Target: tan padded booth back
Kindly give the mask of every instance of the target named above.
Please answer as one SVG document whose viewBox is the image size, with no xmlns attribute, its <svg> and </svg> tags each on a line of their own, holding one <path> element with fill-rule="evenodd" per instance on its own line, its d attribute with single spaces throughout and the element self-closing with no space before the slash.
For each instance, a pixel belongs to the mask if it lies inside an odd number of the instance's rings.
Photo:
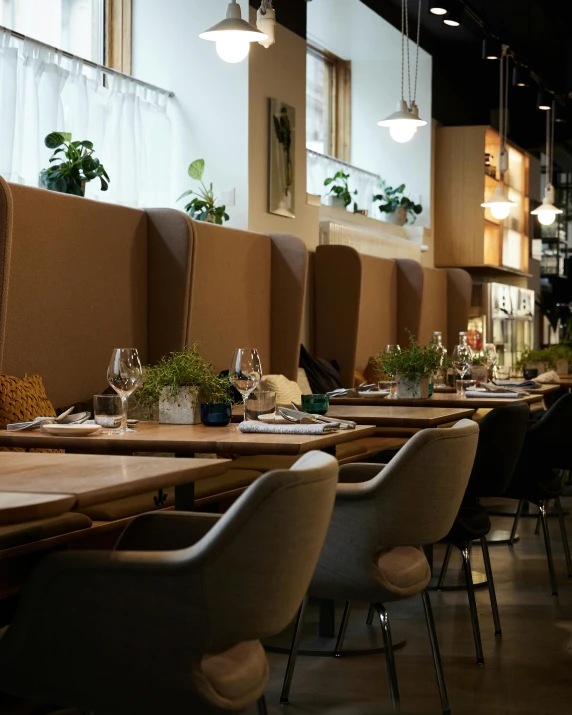
<svg viewBox="0 0 572 715">
<path fill-rule="evenodd" d="M 7 313 L 7 305 L 9 281 L 9 274 L 12 240 L 13 206 L 12 197 L 7 185 L 0 177 L 0 372 L 2 371 L 3 353 L 5 340 L 5 336 Z"/>
<path fill-rule="evenodd" d="M 275 237 L 192 221 L 186 214 L 160 209 L 148 210 L 149 226 L 149 359 L 153 362 L 169 352 L 200 341 L 202 353 L 218 371 L 229 369 L 233 350 L 238 347 L 256 347 L 259 351 L 264 373 L 283 373 L 290 379 L 296 379 L 307 269 L 307 252 L 301 240 L 293 236 L 280 235 Z"/>
<path fill-rule="evenodd" d="M 470 275 L 467 271 L 460 269 L 448 269 L 448 341 L 445 343 L 450 355 L 458 341 L 458 336 L 459 332 L 467 330 L 470 313 L 472 293 L 472 279 Z"/>
<path fill-rule="evenodd" d="M 417 262 L 410 259 L 399 259 L 395 261 L 397 273 L 397 337 L 396 342 L 401 346 L 407 346 L 409 342 L 409 332 L 416 337 L 419 335 L 423 297 L 424 276 L 422 266 Z"/>
<path fill-rule="evenodd" d="M 442 332 L 443 344 L 448 346 L 448 274 L 446 270 L 423 267 L 423 274 L 424 278 L 423 297 L 421 305 L 421 315 L 418 335 L 418 339 L 421 344 L 428 344 L 436 330 Z"/>
<path fill-rule="evenodd" d="M 355 370 L 364 371 L 370 358 L 382 348 L 395 342 L 396 334 L 397 273 L 394 261 L 360 255 L 354 248 L 342 246 L 319 246 L 316 250 L 314 266 L 314 351 L 317 357 L 338 361 L 343 385 L 352 386 Z"/>
<path fill-rule="evenodd" d="M 112 349 L 118 347 L 137 347 L 146 361 L 147 335 L 147 224 L 145 212 L 24 186 L 10 184 L 0 181 L 0 240 L 4 240 L 12 206 L 13 225 L 8 294 L 5 302 L 6 320 L 1 371 L 18 376 L 37 373 L 43 377 L 48 396 L 57 408 L 89 399 L 107 387 L 106 372 Z"/>
</svg>

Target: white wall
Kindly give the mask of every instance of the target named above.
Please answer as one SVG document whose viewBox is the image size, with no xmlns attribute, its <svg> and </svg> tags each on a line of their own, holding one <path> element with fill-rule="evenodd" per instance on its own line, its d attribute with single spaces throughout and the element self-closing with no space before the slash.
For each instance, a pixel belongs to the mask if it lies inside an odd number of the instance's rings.
<svg viewBox="0 0 572 715">
<path fill-rule="evenodd" d="M 241 228 L 248 227 L 248 60 L 234 65 L 223 62 L 216 54 L 214 43 L 199 39 L 198 34 L 225 18 L 226 0 L 137 0 L 133 4 L 133 74 L 138 78 L 173 91 L 176 97 L 173 103 L 173 124 L 175 132 L 174 189 L 173 204 L 182 209 L 184 202 L 174 203 L 181 193 L 194 185 L 187 173 L 188 164 L 199 157 L 206 160 L 205 183 L 212 181 L 218 196 L 232 189 L 236 189 L 236 205 L 227 208 L 231 218 L 229 225 Z M 243 17 L 248 17 L 248 1 L 240 0 Z"/>
<path fill-rule="evenodd" d="M 352 63 L 352 165 L 378 174 L 394 186 L 405 182 L 407 191 L 416 200 L 421 199 L 424 209 L 415 225 L 431 227 L 431 145 L 432 139 L 431 102 L 432 57 L 420 49 L 417 100 L 422 118 L 428 120 L 428 125 L 420 129 L 408 144 L 398 144 L 390 138 L 388 130 L 377 126 L 377 122 L 394 111 L 401 96 L 401 33 L 358 0 L 313 0 L 308 6 L 308 40 Z M 415 44 L 410 41 L 412 82 L 415 64 Z"/>
</svg>

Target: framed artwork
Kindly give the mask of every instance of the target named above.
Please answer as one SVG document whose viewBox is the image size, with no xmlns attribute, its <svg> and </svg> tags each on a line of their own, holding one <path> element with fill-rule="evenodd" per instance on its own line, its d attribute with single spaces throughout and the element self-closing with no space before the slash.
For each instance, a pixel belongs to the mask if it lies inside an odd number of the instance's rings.
<svg viewBox="0 0 572 715">
<path fill-rule="evenodd" d="M 276 99 L 269 99 L 270 124 L 269 129 L 269 212 L 275 214 L 290 218 L 295 218 L 295 127 L 296 109 Z"/>
</svg>

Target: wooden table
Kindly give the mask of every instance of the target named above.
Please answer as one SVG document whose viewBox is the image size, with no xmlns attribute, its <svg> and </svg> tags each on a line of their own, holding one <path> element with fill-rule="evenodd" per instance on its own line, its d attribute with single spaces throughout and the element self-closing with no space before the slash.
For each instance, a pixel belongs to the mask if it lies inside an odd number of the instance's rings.
<svg viewBox="0 0 572 715">
<path fill-rule="evenodd" d="M 525 391 L 531 394 L 544 396 L 556 392 L 560 389 L 561 384 L 543 384 L 536 388 L 521 388 Z M 446 387 L 442 388 L 435 388 L 435 394 L 456 394 L 456 389 L 453 387 Z M 515 381 L 514 390 L 519 381 Z"/>
<path fill-rule="evenodd" d="M 335 398 L 330 401 L 331 405 L 338 406 L 361 406 L 366 407 L 382 406 L 390 404 L 395 407 L 406 406 L 421 408 L 433 407 L 444 408 L 468 408 L 473 410 L 483 408 L 492 408 L 499 407 L 516 402 L 533 403 L 541 402 L 544 397 L 540 394 L 531 395 L 527 397 L 511 399 L 490 397 L 476 398 L 465 398 L 458 394 L 437 393 L 426 399 L 394 399 L 377 397 Z"/>
<path fill-rule="evenodd" d="M 460 406 L 456 408 L 428 407 L 409 407 L 380 404 L 373 405 L 360 403 L 356 405 L 355 400 L 349 399 L 347 404 L 338 404 L 331 406 L 327 414 L 328 417 L 352 420 L 359 424 L 367 423 L 380 427 L 430 428 L 460 420 L 465 418 L 470 419 L 474 412 L 474 408 Z"/>
<path fill-rule="evenodd" d="M 187 509 L 193 505 L 184 503 L 194 489 L 194 482 L 202 478 L 220 475 L 228 470 L 230 462 L 224 459 L 172 459 L 61 454 L 15 453 L 1 453 L 0 458 L 0 524 L 13 523 L 56 516 L 67 512 L 168 487 L 174 486 L 179 498 L 178 508 Z"/>
</svg>

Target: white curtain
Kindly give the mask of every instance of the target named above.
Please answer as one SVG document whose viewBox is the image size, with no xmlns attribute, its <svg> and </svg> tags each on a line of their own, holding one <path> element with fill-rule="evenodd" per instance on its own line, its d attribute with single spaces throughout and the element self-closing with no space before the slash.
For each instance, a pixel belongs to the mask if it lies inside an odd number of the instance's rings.
<svg viewBox="0 0 572 715">
<path fill-rule="evenodd" d="M 126 78 L 108 75 L 105 87 L 103 71 L 86 65 L 80 60 L 72 60 L 29 40 L 21 42 L 2 30 L 0 37 L 0 174 L 9 181 L 38 187 L 39 172 L 49 165 L 50 151 L 44 145 L 44 137 L 52 131 L 72 132 L 74 140 L 89 140 L 93 142 L 96 155 L 104 166 L 111 179 L 108 192 L 102 192 L 97 178 L 86 186 L 87 197 L 136 207 L 151 206 L 169 206 L 173 204 L 171 184 L 172 128 L 167 112 L 169 101 L 168 93 L 146 88 Z"/>
</svg>

